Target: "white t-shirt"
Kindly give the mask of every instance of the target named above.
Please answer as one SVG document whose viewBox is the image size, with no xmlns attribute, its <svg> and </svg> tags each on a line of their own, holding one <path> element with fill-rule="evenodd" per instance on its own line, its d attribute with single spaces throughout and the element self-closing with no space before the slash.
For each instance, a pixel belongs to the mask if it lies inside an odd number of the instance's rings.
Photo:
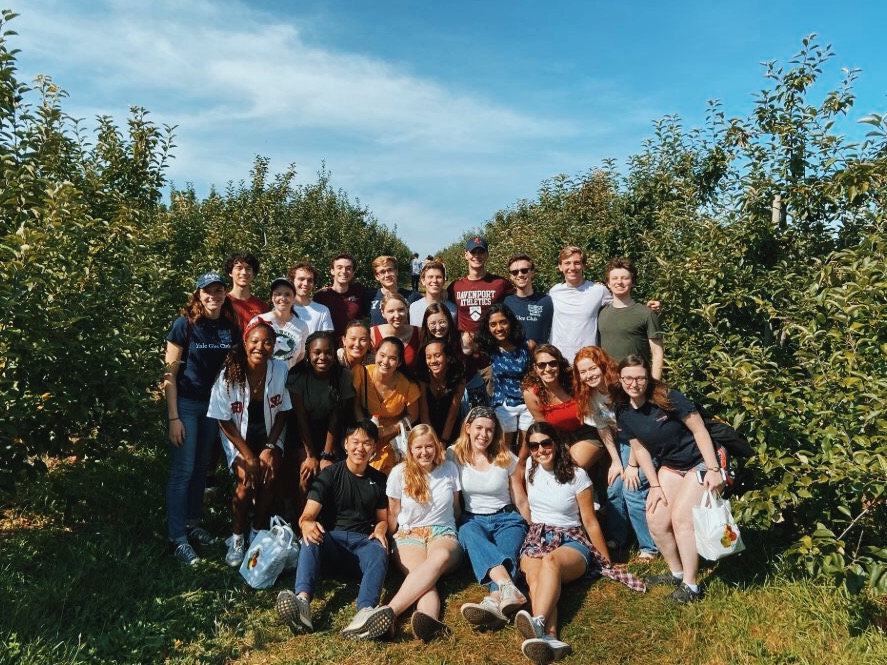
<svg viewBox="0 0 887 665">
<path fill-rule="evenodd" d="M 616 425 L 616 418 L 614 409 L 608 396 L 594 390 L 592 394 L 592 398 L 590 406 L 590 412 L 585 419 L 585 423 L 599 429 L 607 429 Z"/>
<path fill-rule="evenodd" d="M 553 315 L 550 342 L 560 350 L 568 363 L 572 363 L 577 351 L 585 346 L 597 344 L 598 334 L 598 316 L 603 305 L 611 301 L 612 297 L 607 288 L 601 284 L 586 280 L 583 284 L 576 287 L 563 283 L 557 284 L 550 289 L 549 294 L 553 303 Z"/>
<path fill-rule="evenodd" d="M 593 486 L 585 470 L 577 467 L 572 481 L 566 484 L 558 483 L 552 471 L 547 471 L 540 465 L 536 470 L 532 484 L 527 480 L 526 484 L 532 522 L 564 528 L 582 526 L 577 497 L 582 491 Z M 528 479 L 531 466 L 529 462 L 524 476 Z"/>
<path fill-rule="evenodd" d="M 427 298 L 423 297 L 410 304 L 409 309 L 409 314 L 410 324 L 421 328 L 426 310 L 433 301 L 429 301 Z M 446 306 L 455 322 L 457 311 L 454 303 L 448 300 L 444 299 L 440 303 Z"/>
<path fill-rule="evenodd" d="M 308 328 L 309 334 L 319 331 L 332 331 L 334 328 L 329 308 L 312 300 L 308 305 L 305 306 L 294 304 L 293 307 L 301 320 L 305 322 Z"/>
<path fill-rule="evenodd" d="M 268 312 L 259 315 L 253 319 L 260 318 L 271 324 L 277 334 L 273 358 L 281 360 L 286 360 L 290 368 L 305 355 L 305 342 L 309 334 L 307 324 L 294 314 L 284 326 L 279 326 L 272 313 Z"/>
<path fill-rule="evenodd" d="M 477 514 L 492 514 L 513 503 L 510 491 L 510 476 L 517 467 L 518 459 L 513 453 L 509 453 L 509 464 L 506 468 L 494 464 L 487 471 L 479 471 L 474 466 L 457 464 L 452 446 L 446 450 L 448 460 L 453 462 L 458 470 L 461 484 L 462 494 L 466 511 Z"/>
<path fill-rule="evenodd" d="M 420 504 L 404 492 L 404 463 L 399 464 L 393 468 L 388 478 L 386 490 L 387 496 L 400 500 L 401 506 L 398 521 L 399 529 L 407 530 L 416 527 L 440 525 L 449 526 L 455 530 L 454 493 L 461 490 L 458 471 L 455 465 L 447 459 L 428 474 L 430 497 L 428 504 Z"/>
</svg>

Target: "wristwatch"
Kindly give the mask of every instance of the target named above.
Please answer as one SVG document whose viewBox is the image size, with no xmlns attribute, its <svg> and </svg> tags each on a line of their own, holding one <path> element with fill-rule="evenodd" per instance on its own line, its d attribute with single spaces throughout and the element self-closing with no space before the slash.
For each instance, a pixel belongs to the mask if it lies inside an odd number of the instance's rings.
<svg viewBox="0 0 887 665">
<path fill-rule="evenodd" d="M 336 454 L 324 451 L 324 452 L 320 453 L 319 458 L 321 460 L 332 461 L 334 462 L 338 460 Z"/>
</svg>

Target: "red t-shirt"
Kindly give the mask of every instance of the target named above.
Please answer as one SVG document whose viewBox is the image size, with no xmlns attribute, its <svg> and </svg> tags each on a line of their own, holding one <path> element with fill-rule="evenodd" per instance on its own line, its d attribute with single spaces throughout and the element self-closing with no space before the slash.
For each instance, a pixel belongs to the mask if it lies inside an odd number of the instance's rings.
<svg viewBox="0 0 887 665">
<path fill-rule="evenodd" d="M 460 331 L 476 332 L 479 326 L 479 322 L 484 312 L 492 305 L 501 301 L 515 291 L 510 282 L 499 276 L 488 273 L 482 279 L 472 280 L 465 277 L 453 281 L 447 289 L 448 299 L 456 305 L 457 311 L 457 326 Z"/>
<path fill-rule="evenodd" d="M 246 329 L 248 322 L 258 315 L 267 312 L 271 309 L 267 303 L 261 299 L 255 296 L 251 296 L 247 299 L 240 299 L 233 296 L 229 293 L 227 296 L 235 312 L 241 332 Z"/>
<path fill-rule="evenodd" d="M 314 301 L 326 306 L 330 311 L 336 337 L 340 338 L 344 335 L 347 324 L 352 320 L 365 318 L 368 314 L 364 309 L 364 302 L 365 288 L 357 283 L 351 283 L 346 293 L 340 293 L 329 287 L 322 288 L 314 294 Z"/>
</svg>

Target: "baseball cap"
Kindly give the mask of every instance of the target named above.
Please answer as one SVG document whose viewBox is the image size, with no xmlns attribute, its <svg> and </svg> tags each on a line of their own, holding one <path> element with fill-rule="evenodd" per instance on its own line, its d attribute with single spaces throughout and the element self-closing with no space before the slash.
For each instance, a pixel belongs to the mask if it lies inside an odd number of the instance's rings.
<svg viewBox="0 0 887 665">
<path fill-rule="evenodd" d="M 200 275 L 196 280 L 196 289 L 203 289 L 215 283 L 220 283 L 224 285 L 226 284 L 220 273 L 216 271 L 210 271 Z"/>
<path fill-rule="evenodd" d="M 477 236 L 471 238 L 467 241 L 465 249 L 470 252 L 478 248 L 482 248 L 483 250 L 488 251 L 488 245 L 487 241 L 482 238 Z"/>
</svg>

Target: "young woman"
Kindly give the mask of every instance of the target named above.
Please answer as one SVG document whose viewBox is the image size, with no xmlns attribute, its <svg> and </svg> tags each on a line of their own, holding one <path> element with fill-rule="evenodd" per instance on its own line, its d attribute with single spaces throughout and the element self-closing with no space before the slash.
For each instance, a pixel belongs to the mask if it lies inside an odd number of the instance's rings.
<svg viewBox="0 0 887 665">
<path fill-rule="evenodd" d="M 701 596 L 697 581 L 698 561 L 692 517 L 692 506 L 698 505 L 705 490 L 721 491 L 725 483 L 718 454 L 703 421 L 694 404 L 681 393 L 652 377 L 648 363 L 640 355 L 629 355 L 618 364 L 620 390 L 616 394 L 618 409 L 618 426 L 629 440 L 640 467 L 650 480 L 650 487 L 646 503 L 648 525 L 655 541 L 672 574 L 649 578 L 647 582 L 678 586 L 672 595 L 673 600 L 684 603 L 696 600 Z M 653 461 L 654 456 L 660 464 L 658 473 Z"/>
<path fill-rule="evenodd" d="M 171 462 L 170 474 L 166 490 L 169 543 L 176 559 L 191 566 L 200 560 L 192 545 L 212 545 L 216 539 L 199 526 L 208 466 L 211 450 L 218 440 L 218 422 L 207 415 L 212 386 L 230 348 L 239 335 L 235 314 L 226 296 L 225 285 L 219 272 L 209 272 L 197 277 L 195 291 L 168 333 L 165 355 L 166 371 L 163 384 L 167 407 Z"/>
<path fill-rule="evenodd" d="M 520 568 L 525 574 L 529 585 L 532 614 L 522 609 L 515 615 L 515 626 L 523 638 L 522 653 L 535 663 L 546 663 L 563 658 L 572 651 L 569 645 L 558 639 L 557 620 L 557 605 L 562 585 L 589 573 L 611 577 L 637 590 L 644 590 L 644 584 L 628 573 L 611 568 L 609 554 L 594 508 L 591 483 L 586 472 L 573 464 L 566 446 L 560 441 L 556 430 L 547 422 L 536 422 L 528 428 L 526 441 L 531 457 L 525 473 L 527 492 L 532 524 L 521 551 Z"/>
<path fill-rule="evenodd" d="M 441 605 L 436 583 L 442 575 L 455 569 L 462 558 L 456 532 L 460 486 L 458 472 L 454 464 L 445 459 L 443 446 L 431 426 L 420 424 L 409 433 L 408 454 L 404 461 L 393 469 L 387 483 L 389 531 L 393 536 L 394 547 L 393 556 L 405 575 L 402 585 L 387 605 L 397 617 L 415 603 L 417 608 L 410 619 L 414 636 L 426 642 L 449 631 L 440 620 Z"/>
<path fill-rule="evenodd" d="M 498 303 L 491 306 L 482 316 L 475 341 L 480 350 L 489 357 L 491 363 L 493 388 L 491 404 L 494 408 L 505 433 L 507 447 L 515 451 L 519 442 L 516 437 L 518 431 L 525 432 L 534 420 L 524 401 L 521 383 L 524 376 L 531 367 L 532 348 L 525 338 L 522 326 L 510 308 L 503 304 Z"/>
<path fill-rule="evenodd" d="M 640 469 L 628 440 L 618 436 L 614 406 L 610 391 L 618 385 L 618 375 L 615 361 L 599 347 L 587 346 L 579 350 L 574 360 L 573 371 L 573 392 L 579 412 L 584 415 L 586 422 L 594 426 L 611 455 L 611 462 L 607 476 L 607 494 L 608 508 L 604 517 L 604 529 L 609 541 L 621 548 L 627 546 L 629 535 L 629 521 L 637 537 L 639 548 L 638 560 L 648 562 L 658 557 L 658 549 L 650 534 L 647 523 L 645 506 L 649 485 L 646 475 Z M 613 455 L 613 444 L 618 454 Z"/>
<path fill-rule="evenodd" d="M 290 368 L 304 356 L 305 341 L 309 333 L 307 324 L 299 318 L 293 307 L 295 296 L 295 289 L 289 279 L 281 277 L 274 280 L 271 285 L 271 297 L 272 309 L 268 312 L 261 314 L 257 317 L 271 324 L 277 336 L 274 352 L 274 358 L 286 361 Z"/>
<path fill-rule="evenodd" d="M 383 296 L 381 303 L 381 312 L 387 323 L 371 327 L 371 341 L 375 350 L 384 338 L 392 336 L 399 338 L 404 343 L 403 367 L 411 373 L 415 371 L 420 343 L 420 330 L 415 326 L 410 325 L 407 300 L 398 293 L 390 293 Z"/>
<path fill-rule="evenodd" d="M 572 377 L 569 366 L 560 351 L 551 344 L 543 344 L 535 349 L 532 369 L 526 374 L 522 383 L 524 402 L 536 422 L 547 422 L 556 428 L 562 441 L 568 446 L 573 462 L 591 474 L 592 468 L 605 454 L 605 444 L 610 450 L 610 456 L 617 457 L 617 451 L 611 437 L 608 443 L 600 441 L 594 428 L 584 422 L 573 396 Z M 522 449 L 522 458 L 527 456 Z"/>
<path fill-rule="evenodd" d="M 339 459 L 341 436 L 345 426 L 352 420 L 354 392 L 352 371 L 337 364 L 334 357 L 335 350 L 334 337 L 331 331 L 320 331 L 310 334 L 306 343 L 306 358 L 290 370 L 287 384 L 293 405 L 289 437 L 299 444 L 293 447 L 294 462 L 291 478 L 298 472 L 299 499 L 296 505 L 296 514 L 300 514 L 309 485 L 319 472 Z"/>
<path fill-rule="evenodd" d="M 250 507 L 255 506 L 250 534 L 250 541 L 260 529 L 267 528 L 270 510 L 274 497 L 274 488 L 283 455 L 284 433 L 291 404 L 286 385 L 288 367 L 285 361 L 272 359 L 276 338 L 275 332 L 269 323 L 257 318 L 248 324 L 243 336 L 243 343 L 235 346 L 228 355 L 213 388 L 207 415 L 218 420 L 227 459 L 236 480 L 232 501 L 232 532 L 225 561 L 232 567 L 238 567 L 244 558 Z"/>
<path fill-rule="evenodd" d="M 337 351 L 337 360 L 341 366 L 351 369 L 363 365 L 372 364 L 372 359 L 369 354 L 370 346 L 370 328 L 363 320 L 352 320 L 346 326 L 345 333 L 341 339 L 341 346 Z"/>
<path fill-rule="evenodd" d="M 516 588 L 515 579 L 518 572 L 519 551 L 527 531 L 528 505 L 517 457 L 505 447 L 504 434 L 493 409 L 489 407 L 475 407 L 469 413 L 464 427 L 456 443 L 447 450 L 447 457 L 456 464 L 459 473 L 465 510 L 459 520 L 458 539 L 467 554 L 478 582 L 489 586 L 489 594 L 479 603 L 465 603 L 460 610 L 464 618 L 471 624 L 488 627 L 502 627 L 516 611 L 526 604 L 526 597 Z"/>
<path fill-rule="evenodd" d="M 353 382 L 355 392 L 354 411 L 356 420 L 375 418 L 378 422 L 379 433 L 375 458 L 370 464 L 387 475 L 397 462 L 392 442 L 400 432 L 400 422 L 409 428 L 419 417 L 419 387 L 399 370 L 403 357 L 403 343 L 399 338 L 391 336 L 382 340 L 376 351 L 375 363 L 354 371 Z"/>
<path fill-rule="evenodd" d="M 418 366 L 416 371 L 420 389 L 420 421 L 432 426 L 446 445 L 458 435 L 461 404 L 465 389 L 464 370 L 455 350 L 447 346 L 445 342 L 429 338 L 420 349 Z"/>
</svg>

